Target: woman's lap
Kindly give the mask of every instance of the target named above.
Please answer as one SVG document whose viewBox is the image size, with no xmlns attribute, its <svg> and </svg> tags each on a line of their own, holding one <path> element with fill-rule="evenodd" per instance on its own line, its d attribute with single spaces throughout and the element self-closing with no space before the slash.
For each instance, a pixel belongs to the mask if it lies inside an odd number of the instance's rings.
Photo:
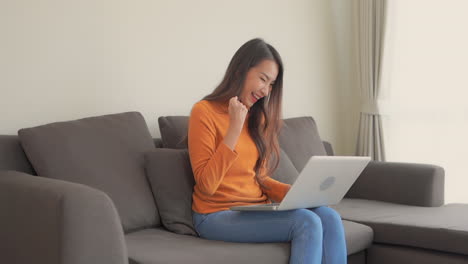
<svg viewBox="0 0 468 264">
<path fill-rule="evenodd" d="M 194 224 L 195 228 L 201 237 L 208 239 L 235 242 L 288 242 L 292 240 L 292 230 L 298 223 L 302 224 L 305 220 L 311 225 L 311 229 L 315 229 L 317 232 L 322 233 L 322 218 L 326 218 L 339 216 L 337 212 L 331 208 L 324 206 L 315 208 L 290 210 L 286 211 L 223 211 L 207 214 L 193 214 Z"/>
</svg>

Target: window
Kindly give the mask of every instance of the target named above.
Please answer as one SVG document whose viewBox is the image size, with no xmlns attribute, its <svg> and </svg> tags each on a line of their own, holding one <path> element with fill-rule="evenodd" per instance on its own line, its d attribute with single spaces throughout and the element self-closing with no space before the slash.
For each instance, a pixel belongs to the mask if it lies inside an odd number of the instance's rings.
<svg viewBox="0 0 468 264">
<path fill-rule="evenodd" d="M 444 167 L 446 173 L 445 190 L 446 203 L 455 202 L 468 203 L 468 49 L 468 0 L 449 0 L 445 1 L 435 0 L 388 0 L 387 31 L 384 54 L 382 81 L 383 97 L 388 103 L 388 115 L 384 118 L 384 122 L 387 156 L 387 161 L 394 161 L 436 164 Z"/>
</svg>

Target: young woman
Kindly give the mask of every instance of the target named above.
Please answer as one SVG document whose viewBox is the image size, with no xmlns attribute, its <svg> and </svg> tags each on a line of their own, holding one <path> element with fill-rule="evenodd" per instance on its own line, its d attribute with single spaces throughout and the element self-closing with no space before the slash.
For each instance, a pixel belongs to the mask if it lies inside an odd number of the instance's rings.
<svg viewBox="0 0 468 264">
<path fill-rule="evenodd" d="M 234 242 L 291 242 L 290 263 L 313 263 L 344 264 L 347 260 L 345 237 L 340 215 L 332 208 L 325 206 L 315 208 L 268 212 L 262 211 L 229 211 L 230 206 L 262 204 L 281 201 L 292 186 L 275 180 L 270 177 L 279 164 L 278 134 L 281 126 L 281 112 L 283 77 L 283 66 L 279 53 L 270 45 L 259 39 L 252 39 L 240 47 L 233 57 L 221 82 L 213 92 L 194 105 L 189 118 L 188 147 L 190 159 L 196 183 L 194 188 L 192 209 L 194 226 L 201 238 Z"/>
</svg>

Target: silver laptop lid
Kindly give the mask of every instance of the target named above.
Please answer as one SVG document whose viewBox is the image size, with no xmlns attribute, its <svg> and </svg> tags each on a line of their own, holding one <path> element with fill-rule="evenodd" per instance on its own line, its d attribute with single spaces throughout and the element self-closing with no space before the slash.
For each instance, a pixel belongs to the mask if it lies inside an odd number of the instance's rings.
<svg viewBox="0 0 468 264">
<path fill-rule="evenodd" d="M 339 203 L 372 158 L 365 156 L 312 156 L 280 204 L 277 210 L 287 210 L 301 208 L 311 208 L 324 205 L 331 205 Z"/>
</svg>

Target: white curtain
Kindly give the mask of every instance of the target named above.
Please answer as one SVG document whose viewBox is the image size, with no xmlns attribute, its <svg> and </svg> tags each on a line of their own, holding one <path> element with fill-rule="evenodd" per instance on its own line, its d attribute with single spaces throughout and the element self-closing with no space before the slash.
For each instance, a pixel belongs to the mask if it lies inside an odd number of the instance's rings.
<svg viewBox="0 0 468 264">
<path fill-rule="evenodd" d="M 358 85 L 361 92 L 361 107 L 360 120 L 356 150 L 356 156 L 369 156 L 374 160 L 385 161 L 385 148 L 382 121 L 382 106 L 379 96 L 381 92 L 381 71 L 385 25 L 386 4 L 386 0 L 357 0 L 355 7 L 355 22 L 357 37 L 356 41 L 358 68 Z"/>
<path fill-rule="evenodd" d="M 468 48 L 468 34 L 466 34 L 468 22 L 468 1 L 464 0 L 392 0 L 387 2 L 387 12 L 384 59 L 382 81 L 385 101 L 388 105 L 383 123 L 386 139 L 386 161 L 434 164 L 443 167 L 445 171 L 445 203 L 468 203 L 468 176 L 466 162 L 468 155 L 468 80 L 467 76 Z"/>
</svg>

